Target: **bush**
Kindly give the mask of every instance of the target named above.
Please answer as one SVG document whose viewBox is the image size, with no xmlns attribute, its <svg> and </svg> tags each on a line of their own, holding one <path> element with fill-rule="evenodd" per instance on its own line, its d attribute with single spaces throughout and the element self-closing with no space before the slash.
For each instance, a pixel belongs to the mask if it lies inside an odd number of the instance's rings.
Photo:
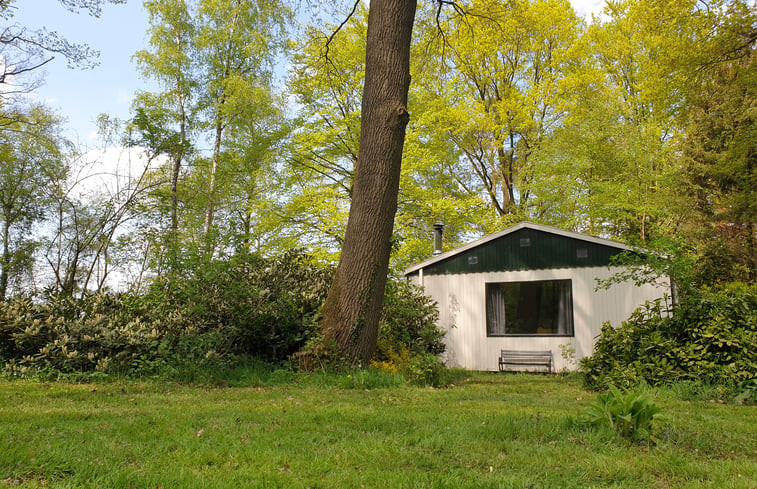
<svg viewBox="0 0 757 489">
<path fill-rule="evenodd" d="M 314 264 L 308 256 L 298 252 L 290 252 L 271 260 L 248 254 L 213 260 L 191 270 L 174 270 L 171 280 L 157 279 L 146 293 L 98 294 L 77 299 L 64 295 L 46 297 L 36 301 L 21 296 L 0 304 L 0 359 L 5 365 L 5 370 L 17 374 L 26 374 L 50 369 L 62 372 L 89 371 L 118 372 L 139 375 L 232 366 L 240 356 L 253 356 L 271 362 L 281 362 L 302 346 L 315 329 L 318 312 L 330 283 L 331 269 Z"/>
<path fill-rule="evenodd" d="M 31 375 L 46 371 L 68 373 L 93 371 L 134 375 L 159 375 L 183 378 L 202 377 L 202 370 L 229 370 L 252 358 L 275 364 L 283 364 L 308 341 L 316 338 L 320 309 L 328 291 L 333 272 L 330 267 L 319 265 L 299 250 L 268 259 L 247 253 L 211 260 L 187 259 L 187 264 L 173 267 L 171 277 L 156 280 L 145 293 L 101 293 L 78 299 L 63 294 L 37 299 L 19 297 L 0 303 L 0 366 L 13 375 Z M 437 357 L 444 349 L 443 334 L 436 328 L 436 307 L 416 288 L 404 281 L 388 281 L 380 329 L 377 361 L 384 361 L 385 371 L 400 371 L 408 379 L 421 383 L 438 384 L 443 366 Z"/>
<path fill-rule="evenodd" d="M 739 383 L 736 389 L 737 393 L 733 401 L 739 404 L 757 404 L 757 378 L 753 378 Z"/>
<path fill-rule="evenodd" d="M 316 264 L 311 257 L 296 249 L 274 258 L 266 259 L 247 253 L 241 253 L 226 259 L 217 259 L 173 277 L 173 281 L 163 281 L 153 286 L 146 299 L 164 308 L 182 310 L 202 333 L 218 331 L 221 335 L 216 346 L 218 353 L 249 355 L 271 362 L 281 362 L 301 348 L 317 327 L 319 310 L 326 296 L 333 272 L 331 268 Z"/>
<path fill-rule="evenodd" d="M 443 341 L 445 332 L 437 326 L 438 311 L 434 302 L 424 294 L 421 288 L 403 279 L 387 280 L 387 282 L 378 339 L 377 350 L 370 365 L 388 372 L 399 372 L 410 382 L 419 385 L 428 385 L 437 386 L 441 385 L 445 367 L 439 356 L 444 352 L 446 347 Z"/>
<path fill-rule="evenodd" d="M 97 294 L 83 299 L 74 299 L 68 296 L 54 296 L 41 303 L 35 303 L 30 298 L 18 297 L 0 304 L 0 359 L 6 361 L 5 370 L 15 374 L 26 374 L 52 369 L 60 372 L 128 370 L 139 364 L 145 367 L 159 361 L 163 352 L 174 349 L 170 344 L 177 335 L 176 326 L 182 322 L 176 314 L 146 319 L 139 315 L 126 312 L 122 295 Z"/>
<path fill-rule="evenodd" d="M 612 384 L 629 387 L 643 381 L 653 385 L 665 384 L 681 380 L 693 380 L 719 384 L 733 384 L 757 377 L 757 301 L 757 286 L 733 283 L 687 295 L 672 315 L 662 308 L 659 302 L 649 304 L 638 310 L 616 330 L 609 324 L 604 324 L 592 357 L 582 359 L 581 366 L 587 387 L 600 389 Z"/>
<path fill-rule="evenodd" d="M 446 347 L 443 341 L 445 332 L 437 326 L 438 314 L 436 303 L 423 293 L 421 288 L 404 279 L 391 279 L 387 281 L 380 323 L 378 345 L 375 357 L 378 360 L 386 360 L 390 351 L 398 351 L 404 348 L 408 350 L 411 355 L 422 354 L 440 355 L 444 352 Z"/>
</svg>

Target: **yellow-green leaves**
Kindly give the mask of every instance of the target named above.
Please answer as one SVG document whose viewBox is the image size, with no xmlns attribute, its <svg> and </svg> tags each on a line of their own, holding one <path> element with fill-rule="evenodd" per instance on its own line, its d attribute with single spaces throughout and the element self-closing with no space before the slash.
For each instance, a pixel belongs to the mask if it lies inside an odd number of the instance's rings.
<svg viewBox="0 0 757 489">
<path fill-rule="evenodd" d="M 499 216 L 515 215 L 528 216 L 531 179 L 532 153 L 559 123 L 564 105 L 570 94 L 563 91 L 564 81 L 572 76 L 578 63 L 577 54 L 571 48 L 580 34 L 581 24 L 566 1 L 554 0 L 518 1 L 505 3 L 489 0 L 477 0 L 460 4 L 464 13 L 453 12 L 439 24 L 427 23 L 427 37 L 434 39 L 433 48 L 439 64 L 426 63 L 419 76 L 422 80 L 415 89 L 425 91 L 418 96 L 424 100 L 420 123 L 429 129 L 430 137 L 448 138 L 454 144 L 460 159 L 472 168 L 475 178 L 469 184 L 469 189 L 487 200 Z M 444 34 L 434 35 L 439 30 Z"/>
</svg>

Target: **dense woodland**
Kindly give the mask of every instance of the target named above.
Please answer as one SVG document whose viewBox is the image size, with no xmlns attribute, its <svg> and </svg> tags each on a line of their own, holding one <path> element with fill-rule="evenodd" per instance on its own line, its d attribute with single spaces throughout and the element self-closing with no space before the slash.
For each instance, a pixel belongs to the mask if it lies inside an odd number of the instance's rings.
<svg viewBox="0 0 757 489">
<path fill-rule="evenodd" d="M 297 351 L 314 330 L 331 274 L 342 249 L 359 151 L 368 15 L 368 4 L 345 2 L 336 15 L 304 18 L 292 2 L 244 0 L 147 0 L 149 48 L 134 54 L 137 68 L 160 89 L 137 94 L 128 121 L 101 115 L 102 146 L 131 149 L 132 161 L 99 185 L 89 185 L 86 176 L 98 159 L 65 139 L 61 115 L 24 97 L 51 53 L 64 54 L 73 65 L 92 62 L 90 48 L 13 24 L 13 11 L 27 5 L 2 0 L 0 10 L 5 27 L 0 42 L 4 70 L 0 103 L 0 295 L 6 317 L 20 317 L 37 307 L 64 308 L 61 301 L 98 300 L 89 313 L 69 312 L 81 323 L 119 311 L 118 329 L 142 321 L 146 341 L 162 341 L 202 315 L 199 328 L 211 332 L 223 321 L 237 326 L 251 304 L 270 315 L 243 319 L 259 325 L 202 351 L 205 359 L 248 343 L 242 352 L 280 359 Z M 410 49 L 410 83 L 397 212 L 391 237 L 390 277 L 432 253 L 431 225 L 444 222 L 446 249 L 526 219 L 658 250 L 670 259 L 659 266 L 692 289 L 732 282 L 755 283 L 757 206 L 757 12 L 752 1 L 742 0 L 611 0 L 594 19 L 579 19 L 567 0 L 463 0 L 421 2 L 416 10 Z M 414 352 L 439 353 L 441 347 L 426 310 L 415 315 L 426 337 L 416 349 L 397 341 L 398 331 L 378 337 L 381 362 Z M 384 316 L 408 312 L 410 302 L 428 307 L 417 293 L 390 281 Z M 121 1 L 61 0 L 62 4 L 97 16 L 102 5 Z M 2 356 L 37 355 L 44 342 L 6 348 Z M 275 314 L 290 314 L 294 330 L 278 330 L 269 323 L 284 324 Z M 117 354 L 92 352 L 88 365 L 94 367 Z M 150 322 L 175 320 L 164 332 Z"/>
</svg>

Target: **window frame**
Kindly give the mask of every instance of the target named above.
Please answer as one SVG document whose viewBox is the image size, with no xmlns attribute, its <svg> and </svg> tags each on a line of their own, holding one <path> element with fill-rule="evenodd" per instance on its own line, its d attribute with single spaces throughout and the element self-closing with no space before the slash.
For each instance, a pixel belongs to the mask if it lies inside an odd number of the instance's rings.
<svg viewBox="0 0 757 489">
<path fill-rule="evenodd" d="M 514 337 L 542 338 L 557 337 L 575 337 L 575 326 L 573 292 L 573 280 L 569 278 L 561 279 L 516 280 L 506 281 L 501 281 L 485 282 L 484 286 L 485 304 L 485 322 L 486 336 L 491 338 Z M 519 285 L 524 284 L 551 283 L 561 283 L 566 288 L 568 304 L 568 311 L 566 316 L 568 333 L 563 333 L 492 333 L 496 328 L 490 327 L 490 288 L 494 286 L 503 285 Z M 505 323 L 502 329 L 507 332 L 507 323 Z"/>
</svg>

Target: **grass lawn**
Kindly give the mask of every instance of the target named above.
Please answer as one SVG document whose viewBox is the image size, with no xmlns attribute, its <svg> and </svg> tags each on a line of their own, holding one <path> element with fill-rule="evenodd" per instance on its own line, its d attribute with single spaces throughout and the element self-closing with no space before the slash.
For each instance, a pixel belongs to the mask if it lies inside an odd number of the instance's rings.
<svg viewBox="0 0 757 489">
<path fill-rule="evenodd" d="M 367 389 L 344 388 L 338 379 L 323 377 L 297 378 L 266 387 L 196 387 L 155 381 L 79 384 L 0 380 L 0 487 L 231 488 L 235 487 L 284 488 L 544 488 L 598 487 L 634 488 L 757 488 L 757 407 L 723 404 L 705 400 L 685 401 L 668 389 L 649 392 L 666 416 L 656 423 L 657 444 L 653 447 L 630 443 L 605 430 L 589 429 L 576 421 L 596 394 L 582 390 L 577 379 L 551 376 L 474 373 L 446 389 L 408 387 Z"/>
</svg>

